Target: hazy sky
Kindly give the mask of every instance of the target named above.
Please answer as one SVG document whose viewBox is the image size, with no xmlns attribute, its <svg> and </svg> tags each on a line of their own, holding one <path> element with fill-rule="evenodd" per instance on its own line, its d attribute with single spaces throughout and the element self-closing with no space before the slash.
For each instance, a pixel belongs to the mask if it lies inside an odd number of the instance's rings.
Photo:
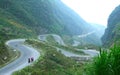
<svg viewBox="0 0 120 75">
<path fill-rule="evenodd" d="M 107 21 L 108 17 L 114 8 L 120 4 L 120 0 L 61 0 L 70 7 L 79 14 L 82 18 L 88 22 L 93 23 L 102 24 L 103 25 L 107 25 Z"/>
</svg>

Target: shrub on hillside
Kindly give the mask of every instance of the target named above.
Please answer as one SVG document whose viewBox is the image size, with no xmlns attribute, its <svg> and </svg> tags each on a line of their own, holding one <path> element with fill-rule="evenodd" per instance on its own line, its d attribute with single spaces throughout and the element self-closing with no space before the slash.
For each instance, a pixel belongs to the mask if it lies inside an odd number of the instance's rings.
<svg viewBox="0 0 120 75">
<path fill-rule="evenodd" d="M 114 46 L 112 49 L 111 47 L 109 51 L 107 50 L 102 50 L 100 51 L 100 55 L 94 59 L 91 65 L 90 64 L 86 73 L 88 74 L 86 75 L 119 75 L 120 69 L 120 46 L 114 45 Z"/>
</svg>

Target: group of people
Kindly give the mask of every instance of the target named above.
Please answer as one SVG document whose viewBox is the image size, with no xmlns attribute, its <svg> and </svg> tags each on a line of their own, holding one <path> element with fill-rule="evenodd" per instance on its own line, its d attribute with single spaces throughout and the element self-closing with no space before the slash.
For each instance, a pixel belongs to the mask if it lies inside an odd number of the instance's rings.
<svg viewBox="0 0 120 75">
<path fill-rule="evenodd" d="M 30 58 L 28 58 L 28 63 L 30 63 L 34 61 L 34 58 L 32 57 Z"/>
</svg>

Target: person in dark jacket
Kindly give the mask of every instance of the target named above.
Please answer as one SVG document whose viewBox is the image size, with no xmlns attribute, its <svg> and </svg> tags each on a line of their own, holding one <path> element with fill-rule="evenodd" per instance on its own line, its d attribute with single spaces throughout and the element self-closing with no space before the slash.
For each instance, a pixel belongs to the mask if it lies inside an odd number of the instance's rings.
<svg viewBox="0 0 120 75">
<path fill-rule="evenodd" d="M 32 62 L 30 60 L 32 59 L 28 58 L 28 63 Z"/>
<path fill-rule="evenodd" d="M 33 56 L 32 58 L 31 56 L 31 62 L 35 61 L 34 60 Z"/>
</svg>

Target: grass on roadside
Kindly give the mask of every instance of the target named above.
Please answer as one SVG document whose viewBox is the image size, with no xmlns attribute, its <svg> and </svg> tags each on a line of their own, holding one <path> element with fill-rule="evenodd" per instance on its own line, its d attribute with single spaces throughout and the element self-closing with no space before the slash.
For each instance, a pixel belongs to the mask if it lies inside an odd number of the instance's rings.
<svg viewBox="0 0 120 75">
<path fill-rule="evenodd" d="M 1 55 L 0 62 L 0 68 L 1 68 L 6 65 L 12 62 L 20 56 L 20 52 L 16 50 L 14 51 L 13 49 L 6 46 L 2 46 L 1 48 L 0 46 L 0 55 L 1 53 L 0 57 Z M 6 54 L 4 53 L 6 50 Z M 3 52 L 3 53 L 2 54 L 2 52 Z M 7 52 L 8 52 L 8 53 L 7 54 Z"/>
<path fill-rule="evenodd" d="M 120 46 L 113 45 L 115 46 L 112 48 L 111 47 L 109 51 L 107 50 L 101 50 L 100 55 L 94 59 L 95 60 L 91 63 L 93 64 L 90 64 L 87 71 L 87 75 L 119 75 L 120 69 Z"/>
<path fill-rule="evenodd" d="M 18 71 L 12 74 L 15 75 L 82 75 L 84 66 L 83 66 L 84 64 L 79 63 L 81 62 L 76 62 L 70 58 L 65 56 L 56 50 L 56 48 L 54 48 L 54 47 L 44 43 L 36 41 L 29 40 L 25 41 L 30 45 L 31 45 L 39 50 L 43 50 L 41 51 L 45 53 L 31 66 L 29 66 L 25 68 L 22 70 Z"/>
<path fill-rule="evenodd" d="M 78 50 L 75 48 L 71 46 L 67 45 L 62 45 L 57 42 L 56 41 L 52 35 L 48 35 L 50 36 L 47 36 L 46 40 L 47 40 L 45 43 L 55 47 L 57 47 L 64 50 L 77 54 L 83 55 L 86 54 L 82 51 Z"/>
</svg>

